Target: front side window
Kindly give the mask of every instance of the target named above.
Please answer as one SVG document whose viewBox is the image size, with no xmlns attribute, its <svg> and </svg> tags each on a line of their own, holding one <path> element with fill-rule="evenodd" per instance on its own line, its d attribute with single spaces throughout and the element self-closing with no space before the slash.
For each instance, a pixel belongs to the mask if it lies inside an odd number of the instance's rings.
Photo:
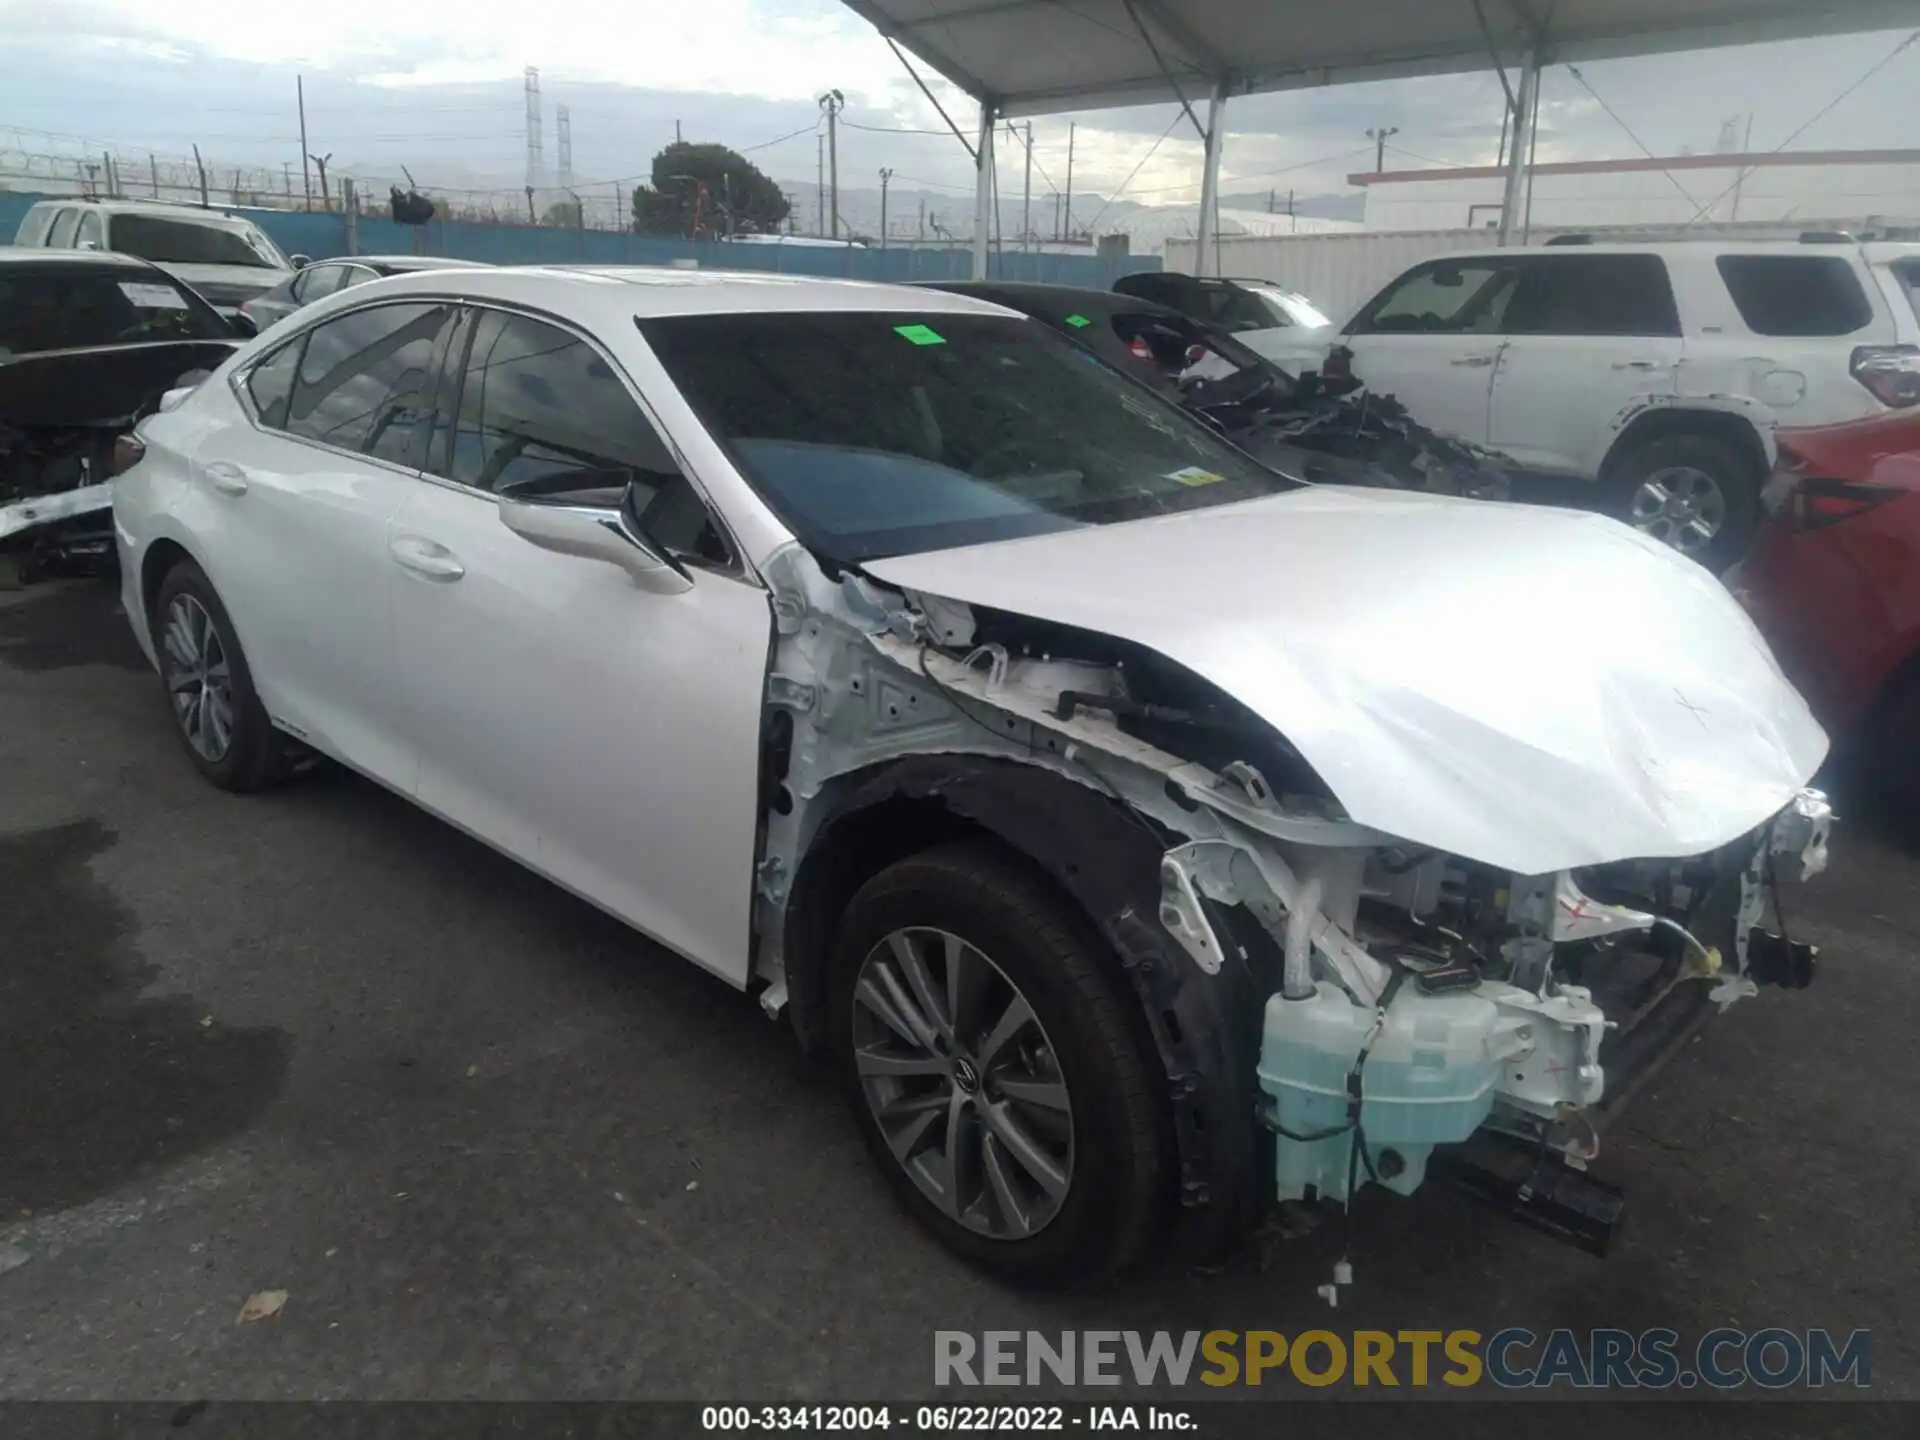
<svg viewBox="0 0 1920 1440">
<path fill-rule="evenodd" d="M 1200 291 L 1205 312 L 1201 318 L 1230 333 L 1287 326 L 1291 323 L 1289 317 L 1251 291 L 1234 284 L 1205 284 Z"/>
<path fill-rule="evenodd" d="M 704 505 L 667 445 L 607 360 L 581 337 L 535 318 L 481 309 L 471 324 L 449 444 L 436 437 L 434 451 L 449 478 L 477 489 L 524 500 L 613 508 L 630 500 L 635 516 L 653 539 L 673 552 L 722 564 L 728 553 Z"/>
<path fill-rule="evenodd" d="M 1675 337 L 1680 334 L 1679 318 L 1666 266 L 1658 256 L 1596 254 L 1541 257 L 1526 262 L 1524 277 L 1508 311 L 1505 333 L 1520 335 Z"/>
<path fill-rule="evenodd" d="M 449 306 L 394 304 L 354 311 L 319 324 L 308 333 L 286 419 L 288 432 L 338 448 L 406 465 L 419 465 L 432 418 L 436 372 L 434 364 L 435 340 L 454 313 Z"/>
<path fill-rule="evenodd" d="M 82 214 L 76 233 L 76 244 L 83 248 L 105 249 L 104 238 L 105 230 L 100 214 L 95 211 L 87 211 Z"/>
<path fill-rule="evenodd" d="M 131 213 L 111 217 L 111 249 L 161 263 L 234 265 L 261 268 L 290 268 L 289 263 L 263 234 L 250 224 L 205 224 L 155 215 Z"/>
<path fill-rule="evenodd" d="M 0 353 L 22 354 L 103 346 L 231 338 L 231 329 L 202 301 L 161 272 L 79 263 L 37 263 L 0 273 Z"/>
<path fill-rule="evenodd" d="M 1396 282 L 1362 313 L 1354 328 L 1357 333 L 1428 333 L 1451 334 L 1499 333 L 1519 273 L 1510 261 L 1451 260 L 1421 266 Z"/>
<path fill-rule="evenodd" d="M 77 209 L 70 207 L 59 212 L 49 231 L 46 243 L 49 248 L 74 248 L 76 235 L 80 213 Z"/>
<path fill-rule="evenodd" d="M 1837 256 L 1756 254 L 1721 256 L 1716 264 L 1745 323 L 1758 336 L 1799 338 L 1836 337 L 1854 333 L 1871 322 L 1874 313 L 1852 264 Z"/>
<path fill-rule="evenodd" d="M 855 312 L 711 315 L 644 319 L 639 327 L 678 388 L 745 475 L 789 527 L 820 555 L 848 562 L 1120 522 L 1268 496 L 1296 486 L 1237 451 L 1174 406 L 1035 321 L 983 315 Z"/>
</svg>

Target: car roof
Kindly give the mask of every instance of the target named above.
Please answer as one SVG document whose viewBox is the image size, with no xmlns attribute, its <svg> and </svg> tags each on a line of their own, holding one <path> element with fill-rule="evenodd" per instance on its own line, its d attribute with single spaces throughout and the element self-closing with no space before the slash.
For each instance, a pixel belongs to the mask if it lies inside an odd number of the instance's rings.
<svg viewBox="0 0 1920 1440">
<path fill-rule="evenodd" d="M 995 297 L 1003 297 L 1006 306 L 1030 313 L 1039 309 L 1055 310 L 1065 313 L 1077 311 L 1100 312 L 1109 316 L 1119 312 L 1173 315 L 1181 313 L 1159 302 L 1121 292 L 1046 282 L 981 281 L 919 281 L 915 288 L 938 289 L 1000 303 Z"/>
<path fill-rule="evenodd" d="M 0 245 L 0 265 L 56 265 L 74 268 L 119 269 L 153 275 L 159 268 L 141 258 L 117 252 L 6 245 Z"/>
<path fill-rule="evenodd" d="M 687 315 L 834 312 L 890 312 L 1007 315 L 1018 312 L 973 297 L 903 285 L 747 271 L 687 270 L 657 267 L 475 267 L 401 274 L 359 285 L 318 302 L 327 311 L 379 295 L 446 294 L 542 306 L 578 319 L 630 324 L 633 319 Z"/>
<path fill-rule="evenodd" d="M 1617 240 L 1602 243 L 1544 244 L 1449 251 L 1425 258 L 1421 265 L 1435 260 L 1461 261 L 1494 257 L 1577 256 L 1587 254 L 1614 255 L 1643 255 L 1648 254 L 1701 256 L 1734 255 L 1824 255 L 1857 256 L 1865 247 L 1862 241 L 1828 241 L 1699 239 L 1637 242 Z M 1920 244 L 1912 249 L 1920 253 Z"/>
<path fill-rule="evenodd" d="M 313 264 L 357 264 L 393 273 L 440 269 L 491 268 L 487 262 L 456 258 L 407 254 L 373 255 L 361 254 L 323 257 L 315 260 Z"/>
<path fill-rule="evenodd" d="M 247 216 L 219 207 L 206 207 L 176 202 L 77 196 L 52 196 L 34 203 L 33 209 L 75 206 L 115 214 L 135 214 L 222 226 L 252 223 Z"/>
</svg>

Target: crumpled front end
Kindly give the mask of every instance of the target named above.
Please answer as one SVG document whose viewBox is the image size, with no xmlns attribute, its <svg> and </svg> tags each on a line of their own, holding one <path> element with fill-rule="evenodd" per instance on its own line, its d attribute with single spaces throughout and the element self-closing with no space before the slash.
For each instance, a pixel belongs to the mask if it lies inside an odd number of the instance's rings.
<svg viewBox="0 0 1920 1440">
<path fill-rule="evenodd" d="M 1057 872 L 1071 891 L 1074 872 L 1115 865 L 1147 843 L 1144 883 L 1092 916 L 1116 949 L 1160 1050 L 1183 1154 L 1180 1194 L 1188 1207 L 1221 1203 L 1223 1129 L 1260 1123 L 1271 1135 L 1269 1197 L 1343 1202 L 1367 1182 L 1408 1194 L 1467 1141 L 1498 1136 L 1532 1158 L 1506 1207 L 1600 1249 L 1613 1222 L 1592 1213 L 1580 1173 L 1617 1108 L 1713 1014 L 1769 985 L 1801 989 L 1813 978 L 1814 950 L 1766 928 L 1777 872 L 1807 877 L 1825 868 L 1832 810 L 1818 791 L 1802 790 L 1772 816 L 1694 856 L 1613 859 L 1532 875 L 1448 851 L 1433 836 L 1397 835 L 1356 822 L 1308 758 L 1251 707 L 1168 657 L 1115 636 L 883 585 L 850 571 L 831 579 L 796 545 L 768 566 L 778 635 L 768 689 L 770 797 L 760 869 L 757 966 L 770 1010 L 787 1002 L 786 910 L 795 876 L 850 794 L 890 767 L 944 757 L 983 757 L 1113 808 L 1114 845 L 1076 854 Z"/>
</svg>

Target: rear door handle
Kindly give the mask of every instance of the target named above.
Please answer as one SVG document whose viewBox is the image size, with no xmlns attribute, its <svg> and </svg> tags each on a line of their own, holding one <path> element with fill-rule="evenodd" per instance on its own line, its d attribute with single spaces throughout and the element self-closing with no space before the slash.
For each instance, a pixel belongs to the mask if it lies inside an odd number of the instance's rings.
<svg viewBox="0 0 1920 1440">
<path fill-rule="evenodd" d="M 452 552 L 437 543 L 417 535 L 400 535 L 390 541 L 390 552 L 395 561 L 403 567 L 426 578 L 441 582 L 457 581 L 465 574 L 464 566 Z"/>
<path fill-rule="evenodd" d="M 1453 366 L 1462 367 L 1484 368 L 1492 366 L 1495 362 L 1496 357 L 1492 355 L 1483 356 L 1467 356 L 1455 358 L 1450 362 Z"/>
<path fill-rule="evenodd" d="M 1632 361 L 1616 362 L 1611 366 L 1613 370 L 1652 371 L 1664 368 L 1660 362 L 1649 360 L 1630 360 Z"/>
<path fill-rule="evenodd" d="M 215 460 L 204 464 L 201 469 L 208 483 L 219 492 L 232 496 L 239 496 L 247 493 L 249 481 L 246 472 L 240 467 L 229 462 Z"/>
</svg>

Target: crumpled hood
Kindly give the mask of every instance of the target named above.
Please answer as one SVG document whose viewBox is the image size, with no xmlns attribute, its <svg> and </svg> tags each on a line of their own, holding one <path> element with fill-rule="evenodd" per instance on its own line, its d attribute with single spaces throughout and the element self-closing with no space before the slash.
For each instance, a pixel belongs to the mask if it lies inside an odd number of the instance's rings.
<svg viewBox="0 0 1920 1440">
<path fill-rule="evenodd" d="M 1692 562 L 1612 520 L 1572 511 L 1320 486 L 1244 504 L 868 563 L 871 575 L 902 588 L 1111 634 L 1154 649 L 1237 697 L 1294 743 L 1355 820 L 1407 840 L 1527 875 L 1624 859 L 1691 856 L 1734 840 L 1782 808 L 1825 758 L 1827 740 L 1747 617 L 1717 580 Z"/>
</svg>

